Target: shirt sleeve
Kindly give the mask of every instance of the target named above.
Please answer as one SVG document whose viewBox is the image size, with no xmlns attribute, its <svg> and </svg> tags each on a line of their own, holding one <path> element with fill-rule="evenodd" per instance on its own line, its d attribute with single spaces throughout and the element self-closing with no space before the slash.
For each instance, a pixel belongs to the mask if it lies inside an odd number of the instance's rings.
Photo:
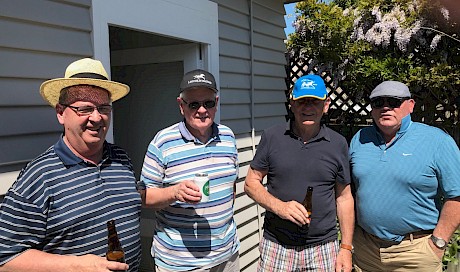
<svg viewBox="0 0 460 272">
<path fill-rule="evenodd" d="M 437 169 L 435 170 L 438 177 L 439 182 L 440 180 L 440 185 L 446 198 L 454 198 L 460 196 L 460 152 L 458 147 L 453 138 L 446 134 L 444 137 L 439 137 L 440 143 L 438 146 L 436 154 L 436 163 Z"/>
<path fill-rule="evenodd" d="M 258 146 L 257 145 L 257 150 L 255 155 L 251 163 L 250 164 L 251 168 L 258 170 L 265 171 L 269 169 L 269 138 L 266 132 L 264 132 L 261 137 L 261 139 Z"/>
<path fill-rule="evenodd" d="M 14 189 L 10 189 L 4 199 L 1 205 L 0 218 L 0 265 L 3 265 L 23 252 L 32 248 L 40 250 L 42 249 L 46 232 L 46 211 L 34 204 L 29 199 L 18 193 Z"/>
<path fill-rule="evenodd" d="M 339 158 L 339 162 L 337 176 L 336 180 L 340 183 L 346 185 L 351 183 L 349 155 L 348 144 L 344 138 L 340 140 L 342 141 L 342 145 L 341 143 L 342 148 L 340 151 Z"/>
<path fill-rule="evenodd" d="M 140 181 L 137 187 L 144 188 L 159 188 L 163 187 L 163 181 L 165 170 L 165 165 L 163 155 L 161 151 L 155 144 L 153 140 L 149 145 L 145 156 L 143 165 L 141 173 Z"/>
</svg>

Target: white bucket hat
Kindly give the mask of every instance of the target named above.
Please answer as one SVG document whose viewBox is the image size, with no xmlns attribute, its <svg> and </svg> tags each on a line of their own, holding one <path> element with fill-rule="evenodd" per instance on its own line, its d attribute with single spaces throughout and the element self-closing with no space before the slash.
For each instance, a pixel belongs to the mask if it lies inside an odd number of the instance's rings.
<svg viewBox="0 0 460 272">
<path fill-rule="evenodd" d="M 130 89 L 129 86 L 121 83 L 109 80 L 108 74 L 100 61 L 89 58 L 84 58 L 71 63 L 67 68 L 65 72 L 64 78 L 51 79 L 42 83 L 40 87 L 40 93 L 46 102 L 47 101 L 53 108 L 58 104 L 61 90 L 67 87 L 78 85 L 90 85 L 100 87 L 110 92 L 112 101 L 115 101 L 127 95 Z"/>
</svg>

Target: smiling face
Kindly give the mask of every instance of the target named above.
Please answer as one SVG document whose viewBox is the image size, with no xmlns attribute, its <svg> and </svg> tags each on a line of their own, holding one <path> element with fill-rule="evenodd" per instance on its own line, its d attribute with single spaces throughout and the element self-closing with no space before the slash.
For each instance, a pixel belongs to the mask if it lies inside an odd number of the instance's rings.
<svg viewBox="0 0 460 272">
<path fill-rule="evenodd" d="M 295 122 L 300 125 L 304 125 L 311 126 L 317 125 L 319 127 L 321 119 L 324 113 L 328 111 L 330 103 L 330 98 L 325 99 L 327 100 L 322 100 L 314 98 L 303 98 L 295 100 L 290 100 L 291 110 L 293 113 L 295 118 Z"/>
<path fill-rule="evenodd" d="M 198 87 L 184 90 L 181 95 L 177 100 L 180 108 L 181 113 L 185 119 L 187 127 L 194 136 L 202 140 L 211 134 L 211 129 L 217 110 L 217 106 L 218 98 L 213 90 L 203 87 Z M 211 103 L 204 103 L 207 101 L 216 101 L 214 107 L 205 108 L 205 104 L 209 105 Z M 199 107 L 195 109 L 190 107 L 190 105 L 196 105 L 195 102 L 199 102 Z"/>
<path fill-rule="evenodd" d="M 101 156 L 103 146 L 110 124 L 111 117 L 110 113 L 106 114 L 101 114 L 96 108 L 90 115 L 83 115 L 78 113 L 75 107 L 96 107 L 103 105 L 110 105 L 111 100 L 108 92 L 104 89 L 98 87 L 85 85 L 69 87 L 65 96 L 61 95 L 60 104 L 57 105 L 56 110 L 59 123 L 64 126 L 64 140 L 69 147 L 77 156 L 91 160 L 95 156 Z"/>
</svg>

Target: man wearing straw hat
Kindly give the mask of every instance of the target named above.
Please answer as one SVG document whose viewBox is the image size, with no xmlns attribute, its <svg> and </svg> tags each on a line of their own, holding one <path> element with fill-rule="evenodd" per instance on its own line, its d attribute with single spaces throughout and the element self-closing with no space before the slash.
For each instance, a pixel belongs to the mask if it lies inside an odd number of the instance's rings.
<svg viewBox="0 0 460 272">
<path fill-rule="evenodd" d="M 64 127 L 64 133 L 54 145 L 29 163 L 21 172 L 16 181 L 8 191 L 0 208 L 0 271 L 60 271 L 110 271 L 119 270 L 138 271 L 140 252 L 139 216 L 141 204 L 141 198 L 136 188 L 132 165 L 125 151 L 105 141 L 111 118 L 112 102 L 125 96 L 130 91 L 127 85 L 109 80 L 106 72 L 100 61 L 86 58 L 71 63 L 67 68 L 64 78 L 48 80 L 41 85 L 40 92 L 45 101 L 55 108 L 58 121 Z M 125 252 L 125 263 L 109 261 L 104 257 L 107 250 L 107 221 L 115 219 L 119 237 Z"/>
</svg>

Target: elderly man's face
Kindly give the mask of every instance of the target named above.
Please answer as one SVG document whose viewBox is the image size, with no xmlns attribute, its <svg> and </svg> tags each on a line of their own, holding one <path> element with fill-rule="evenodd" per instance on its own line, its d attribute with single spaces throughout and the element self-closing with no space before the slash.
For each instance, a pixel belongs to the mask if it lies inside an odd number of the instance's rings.
<svg viewBox="0 0 460 272">
<path fill-rule="evenodd" d="M 371 102 L 372 108 L 371 114 L 376 124 L 383 133 L 389 134 L 393 134 L 397 132 L 401 126 L 402 120 L 404 117 L 413 112 L 413 110 L 415 103 L 413 99 L 409 99 L 401 100 L 400 106 L 391 106 L 388 100 L 393 98 L 379 97 L 383 103 L 376 103 L 382 105 L 375 106 L 376 102 L 372 103 Z"/>
<path fill-rule="evenodd" d="M 291 110 L 294 115 L 296 123 L 304 125 L 319 125 L 322 117 L 324 113 L 327 113 L 330 103 L 330 97 L 325 100 L 321 100 L 313 98 L 302 98 L 297 100 L 290 100 Z"/>
<path fill-rule="evenodd" d="M 218 98 L 213 90 L 202 87 L 197 88 L 189 89 L 183 92 L 182 97 L 178 99 L 179 104 L 181 113 L 184 117 L 191 133 L 195 135 L 202 134 L 211 127 L 214 121 L 215 116 L 217 111 L 217 104 Z"/>
<path fill-rule="evenodd" d="M 70 104 L 64 105 L 59 105 L 56 107 L 58 120 L 64 127 L 65 131 L 64 139 L 72 150 L 85 157 L 85 154 L 92 153 L 96 153 L 101 151 L 110 125 L 110 100 L 109 93 L 104 89 L 98 87 L 84 85 L 86 86 L 78 86 L 70 87 L 69 91 L 69 100 Z M 86 107 L 99 107 L 106 106 L 101 108 L 102 113 L 97 109 L 88 114 L 88 108 L 86 108 L 86 115 L 80 111 Z M 72 95 L 72 92 L 78 92 L 78 95 Z M 71 98 L 77 96 L 77 100 Z"/>
</svg>

